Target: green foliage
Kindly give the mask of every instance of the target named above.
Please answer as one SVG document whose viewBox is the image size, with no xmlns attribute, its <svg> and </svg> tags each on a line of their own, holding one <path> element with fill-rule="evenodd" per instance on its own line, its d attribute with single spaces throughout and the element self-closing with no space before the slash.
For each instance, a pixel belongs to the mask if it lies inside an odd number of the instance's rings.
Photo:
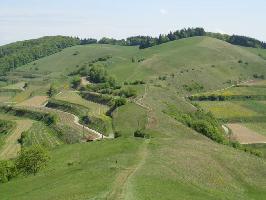
<svg viewBox="0 0 266 200">
<path fill-rule="evenodd" d="M 133 88 L 130 87 L 123 89 L 119 91 L 119 96 L 127 98 L 132 97 L 136 97 L 137 95 L 137 91 Z"/>
<path fill-rule="evenodd" d="M 114 78 L 108 75 L 106 70 L 104 68 L 98 67 L 94 67 L 94 66 L 90 68 L 88 74 L 87 73 L 88 77 L 88 80 L 94 83 L 108 83 L 111 87 L 115 87 L 116 83 Z"/>
<path fill-rule="evenodd" d="M 89 38 L 85 39 L 87 38 L 83 39 L 80 39 L 80 44 L 82 45 L 95 44 L 97 43 L 97 39 Z"/>
<path fill-rule="evenodd" d="M 254 74 L 253 77 L 256 79 L 265 79 L 265 76 L 263 75 Z"/>
<path fill-rule="evenodd" d="M 146 133 L 142 130 L 136 130 L 134 133 L 134 137 L 145 138 L 147 139 L 150 138 L 150 135 Z"/>
<path fill-rule="evenodd" d="M 107 112 L 106 114 L 109 116 L 112 116 L 112 113 L 118 108 L 126 104 L 127 102 L 128 101 L 124 98 L 116 98 L 114 101 L 113 105 L 111 107 Z"/>
<path fill-rule="evenodd" d="M 266 43 L 263 42 L 256 39 L 244 36 L 235 35 L 229 36 L 231 35 L 216 33 L 211 33 L 210 32 L 206 33 L 207 36 L 219 39 L 227 42 L 231 44 L 236 45 L 247 47 L 260 48 L 265 49 L 266 47 Z"/>
<path fill-rule="evenodd" d="M 9 181 L 13 178 L 17 176 L 18 173 L 17 168 L 14 162 L 10 160 L 3 160 L 5 161 L 0 161 L 0 183 L 5 183 Z"/>
<path fill-rule="evenodd" d="M 77 105 L 64 101 L 52 99 L 50 99 L 47 104 L 46 106 L 50 108 L 53 108 L 61 110 L 67 112 L 69 112 L 78 116 L 81 118 L 81 117 L 86 116 L 89 111 L 89 109 L 83 106 L 79 105 Z"/>
<path fill-rule="evenodd" d="M 27 175 L 31 174 L 35 174 L 34 175 L 47 165 L 47 163 L 49 160 L 49 156 L 47 151 L 41 147 L 39 146 L 34 146 L 26 149 L 22 149 L 22 150 L 19 156 L 16 161 L 16 166 L 19 172 L 20 172 Z"/>
<path fill-rule="evenodd" d="M 246 146 L 240 144 L 239 142 L 235 141 L 229 141 L 229 146 L 230 146 L 236 149 L 241 150 L 256 156 L 259 157 L 263 157 L 263 153 L 260 151 L 256 149 Z"/>
<path fill-rule="evenodd" d="M 35 120 L 44 122 L 47 125 L 51 125 L 55 123 L 56 119 L 57 118 L 53 115 L 48 113 L 35 111 L 22 108 L 7 106 L 0 106 L 0 112 L 8 114 L 13 115 L 20 117 L 24 117 L 29 118 Z"/>
<path fill-rule="evenodd" d="M 190 127 L 198 132 L 215 141 L 219 143 L 223 143 L 225 142 L 225 138 L 220 128 L 219 129 L 220 125 L 219 123 L 210 112 L 207 113 L 201 110 L 198 110 L 198 111 L 188 114 L 182 114 L 181 117 L 181 121 L 187 125 L 189 127 Z"/>
<path fill-rule="evenodd" d="M 81 96 L 85 99 L 93 102 L 105 105 L 112 106 L 115 99 L 114 97 L 109 95 L 96 93 L 94 92 L 81 92 Z"/>
<path fill-rule="evenodd" d="M 183 87 L 186 91 L 191 92 L 199 92 L 203 90 L 205 88 L 203 86 L 198 83 L 193 83 L 189 85 L 184 84 L 186 85 L 183 85 Z"/>
<path fill-rule="evenodd" d="M 47 94 L 49 97 L 53 97 L 57 92 L 56 88 L 52 85 L 51 85 L 47 92 Z"/>
<path fill-rule="evenodd" d="M 10 130 L 11 128 L 12 130 L 13 124 L 13 123 L 9 121 L 4 120 L 0 120 L 0 137 L 2 135 L 6 135 Z"/>
<path fill-rule="evenodd" d="M 76 76 L 71 80 L 71 87 L 75 89 L 77 89 L 80 85 L 81 81 L 80 77 Z"/>
<path fill-rule="evenodd" d="M 118 131 L 117 130 L 114 134 L 114 138 L 118 138 L 122 136 L 122 134 Z"/>
<path fill-rule="evenodd" d="M 79 40 L 75 38 L 60 36 L 55 36 L 53 37 L 45 37 L 38 39 L 23 41 L 10 44 L 0 47 L 0 73 L 5 73 L 12 69 L 16 68 L 41 58 L 58 52 L 65 48 L 79 44 Z"/>
</svg>

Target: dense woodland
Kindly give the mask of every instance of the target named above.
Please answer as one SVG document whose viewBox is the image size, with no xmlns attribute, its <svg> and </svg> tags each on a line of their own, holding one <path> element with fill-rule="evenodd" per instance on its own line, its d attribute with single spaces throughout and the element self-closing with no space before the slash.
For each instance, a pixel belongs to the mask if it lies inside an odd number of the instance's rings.
<svg viewBox="0 0 266 200">
<path fill-rule="evenodd" d="M 0 75 L 5 75 L 9 71 L 16 68 L 41 58 L 58 52 L 65 48 L 77 45 L 100 44 L 106 44 L 128 46 L 139 46 L 140 49 L 143 49 L 180 39 L 198 36 L 207 36 L 219 39 L 225 41 L 234 45 L 238 45 L 247 47 L 262 48 L 266 49 L 266 43 L 265 43 L 253 38 L 243 36 L 233 35 L 232 36 L 224 34 L 207 32 L 202 28 L 189 28 L 175 31 L 165 35 L 160 33 L 159 37 L 143 36 L 138 36 L 130 37 L 126 39 L 119 40 L 105 37 L 99 40 L 91 38 L 83 39 L 70 37 L 60 36 L 55 36 L 45 37 L 37 39 L 29 40 L 18 42 L 6 45 L 0 47 Z"/>
<path fill-rule="evenodd" d="M 14 43 L 6 45 L 0 47 L 0 74 L 4 75 L 8 71 L 41 58 L 58 52 L 65 48 L 80 44 L 80 40 L 76 38 L 61 36 L 52 36 L 50 37 L 44 37 L 39 39 L 29 40 Z"/>
</svg>

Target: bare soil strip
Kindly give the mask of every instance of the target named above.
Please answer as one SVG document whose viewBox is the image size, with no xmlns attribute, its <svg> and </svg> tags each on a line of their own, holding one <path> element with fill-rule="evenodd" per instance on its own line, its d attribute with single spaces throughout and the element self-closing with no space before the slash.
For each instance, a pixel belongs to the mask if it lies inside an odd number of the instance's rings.
<svg viewBox="0 0 266 200">
<path fill-rule="evenodd" d="M 30 120 L 16 120 L 16 127 L 14 131 L 6 138 L 4 146 L 1 148 L 0 155 L 0 159 L 2 160 L 6 159 L 15 158 L 20 151 L 21 150 L 21 146 L 18 142 L 18 140 L 21 136 L 22 132 L 26 131 L 32 126 L 33 122 Z"/>
<path fill-rule="evenodd" d="M 254 131 L 249 129 L 244 126 L 240 124 L 234 123 L 236 124 L 226 124 L 226 125 L 230 130 L 231 128 L 232 134 L 231 139 L 234 140 L 235 140 L 242 144 L 255 144 L 266 143 L 266 137 L 262 135 L 261 135 Z"/>
</svg>

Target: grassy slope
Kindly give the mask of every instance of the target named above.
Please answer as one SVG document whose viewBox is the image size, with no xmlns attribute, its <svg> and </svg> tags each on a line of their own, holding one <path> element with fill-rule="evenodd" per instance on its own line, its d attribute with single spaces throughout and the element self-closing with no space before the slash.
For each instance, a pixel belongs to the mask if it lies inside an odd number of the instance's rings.
<svg viewBox="0 0 266 200">
<path fill-rule="evenodd" d="M 124 137 L 114 141 L 99 142 L 90 144 L 79 144 L 59 147 L 52 152 L 52 160 L 46 169 L 35 177 L 19 178 L 1 186 L 0 199 L 91 199 L 105 199 L 116 186 L 112 184 L 115 179 L 121 190 L 118 195 L 126 199 L 251 199 L 265 199 L 266 183 L 266 161 L 250 155 L 225 146 L 216 144 L 182 125 L 162 112 L 170 105 L 176 106 L 177 110 L 188 111 L 196 109 L 177 95 L 177 91 L 182 94 L 182 84 L 189 84 L 193 80 L 200 83 L 208 90 L 226 86 L 225 82 L 229 80 L 250 79 L 255 72 L 259 74 L 266 74 L 265 61 L 254 54 L 239 47 L 233 46 L 218 40 L 204 37 L 198 37 L 172 42 L 140 51 L 134 47 L 124 47 L 104 45 L 79 46 L 67 49 L 55 55 L 40 60 L 36 62 L 40 72 L 53 71 L 49 76 L 56 78 L 60 74 L 73 70 L 77 64 L 87 62 L 92 58 L 96 58 L 109 54 L 114 55 L 106 69 L 120 81 L 140 79 L 153 80 L 149 85 L 148 92 L 143 101 L 153 109 L 149 112 L 132 104 L 122 107 L 114 113 L 114 129 L 126 131 L 129 137 L 135 129 L 139 121 L 153 137 L 145 150 L 145 155 L 140 161 L 136 155 L 142 142 Z M 125 167 L 131 168 L 139 163 L 137 168 L 119 182 L 119 178 Z M 145 58 L 145 62 L 137 63 L 131 63 L 131 57 Z M 167 75 L 167 81 L 155 80 L 161 75 Z M 27 65 L 19 70 L 29 70 L 31 66 Z M 114 162 L 117 158 L 121 167 L 116 167 Z M 249 63 L 248 65 L 238 63 L 239 59 Z M 81 52 L 76 56 L 71 55 L 76 51 Z M 175 77 L 169 77 L 173 72 Z M 73 163 L 69 167 L 68 162 Z"/>
</svg>

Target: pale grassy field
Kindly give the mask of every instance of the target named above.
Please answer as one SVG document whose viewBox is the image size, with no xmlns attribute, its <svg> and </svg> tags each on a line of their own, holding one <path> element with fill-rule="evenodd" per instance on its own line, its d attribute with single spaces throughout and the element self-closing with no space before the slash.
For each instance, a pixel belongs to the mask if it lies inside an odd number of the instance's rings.
<svg viewBox="0 0 266 200">
<path fill-rule="evenodd" d="M 25 90 L 23 88 L 25 84 L 25 82 L 18 82 L 18 83 L 10 85 L 3 87 L 3 89 L 12 90 Z"/>
<path fill-rule="evenodd" d="M 16 105 L 21 106 L 26 106 L 39 107 L 44 105 L 46 101 L 47 102 L 48 101 L 48 97 L 46 96 L 35 96 L 33 97 L 28 99 Z"/>
<path fill-rule="evenodd" d="M 202 102 L 198 102 L 200 106 L 204 109 L 213 113 L 215 117 L 220 118 L 224 118 L 243 117 L 250 117 L 261 116 L 260 114 L 252 110 L 240 105 L 235 102 L 224 101 L 220 102 L 216 101 L 206 101 Z"/>
<path fill-rule="evenodd" d="M 77 93 L 73 91 L 67 90 L 65 91 L 63 91 L 56 96 L 55 99 L 64 101 L 83 106 L 89 109 L 89 114 L 91 114 L 95 116 L 101 116 L 105 114 L 108 110 L 109 109 L 108 106 L 103 105 L 99 104 L 89 101 L 88 101 L 84 99 Z"/>
</svg>

